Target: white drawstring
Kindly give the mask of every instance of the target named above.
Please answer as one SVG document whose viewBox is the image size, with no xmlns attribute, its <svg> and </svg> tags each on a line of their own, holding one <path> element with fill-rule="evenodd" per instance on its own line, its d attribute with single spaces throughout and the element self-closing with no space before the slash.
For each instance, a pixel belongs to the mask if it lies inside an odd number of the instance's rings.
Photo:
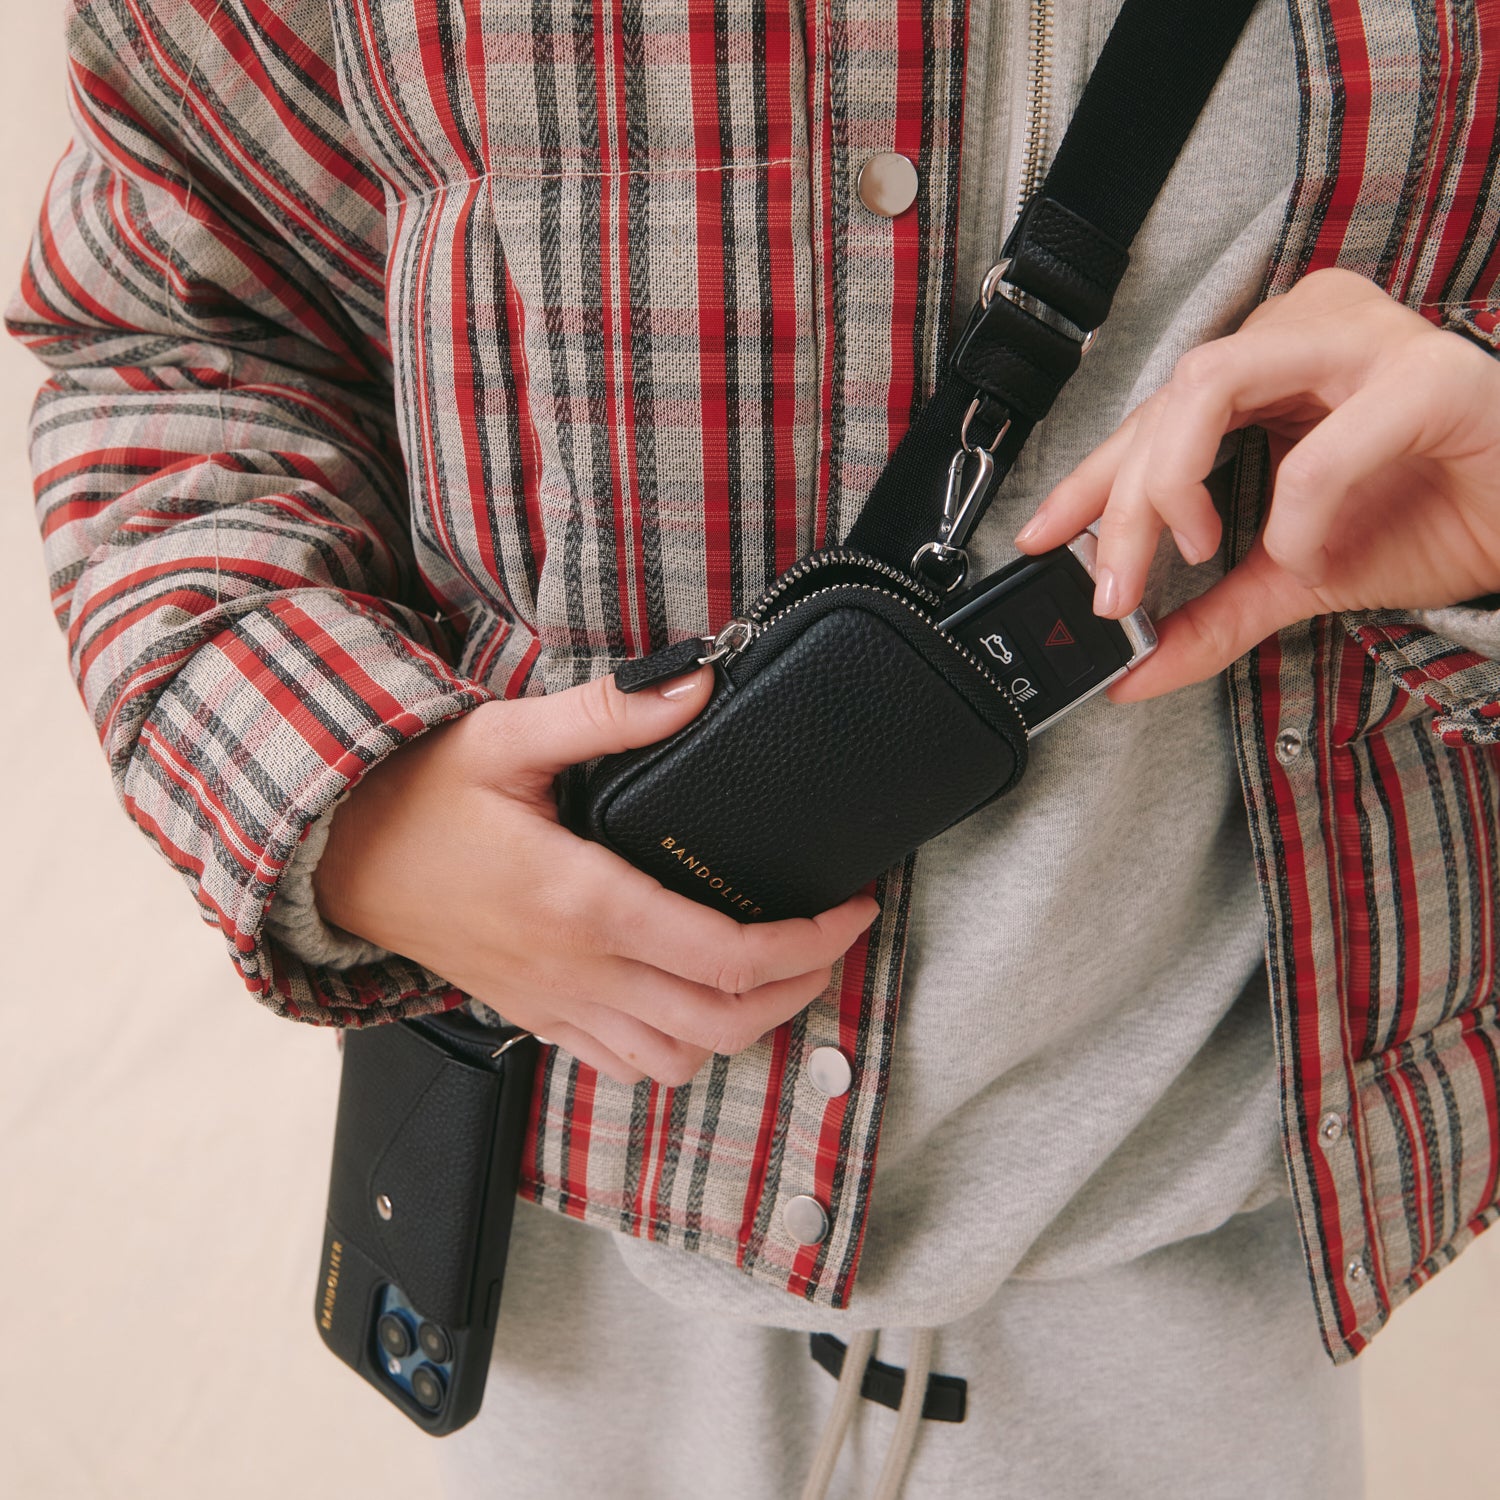
<svg viewBox="0 0 1500 1500">
<path fill-rule="evenodd" d="M 852 1336 L 847 1347 L 834 1401 L 820 1438 L 819 1445 L 800 1500 L 825 1500 L 830 1483 L 855 1409 L 860 1399 L 863 1380 L 868 1364 L 874 1353 L 877 1335 L 875 1330 L 862 1330 Z"/>
<path fill-rule="evenodd" d="M 873 1500 L 897 1500 L 903 1484 L 922 1417 L 932 1363 L 935 1330 L 924 1328 L 913 1331 L 896 1428 Z"/>
<path fill-rule="evenodd" d="M 875 1351 L 877 1331 L 867 1330 L 853 1334 L 846 1350 L 834 1401 L 822 1433 L 812 1466 L 802 1492 L 801 1500 L 825 1500 L 861 1391 L 866 1370 Z M 873 1500 L 898 1500 L 903 1485 L 922 1418 L 932 1364 L 935 1329 L 913 1330 L 897 1421 Z"/>
</svg>

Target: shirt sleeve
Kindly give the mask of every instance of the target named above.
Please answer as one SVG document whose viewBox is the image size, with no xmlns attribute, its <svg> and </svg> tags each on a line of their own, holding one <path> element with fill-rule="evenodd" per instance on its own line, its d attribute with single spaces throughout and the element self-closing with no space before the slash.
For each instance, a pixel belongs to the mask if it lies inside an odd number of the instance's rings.
<svg viewBox="0 0 1500 1500">
<path fill-rule="evenodd" d="M 219 928 L 246 986 L 277 1013 L 322 1023 L 355 1024 L 455 1005 L 463 996 L 423 967 L 374 948 L 319 964 L 317 943 L 283 943 L 265 920 L 289 863 L 307 835 L 367 770 L 404 743 L 491 697 L 454 668 L 459 638 L 427 593 L 415 562 L 384 335 L 385 195 L 359 154 L 339 99 L 327 5 L 306 0 L 74 0 L 68 22 L 74 141 L 56 173 L 8 325 L 52 370 L 33 415 L 32 446 L 38 512 L 56 614 L 123 807 L 194 891 L 204 921 Z"/>
</svg>

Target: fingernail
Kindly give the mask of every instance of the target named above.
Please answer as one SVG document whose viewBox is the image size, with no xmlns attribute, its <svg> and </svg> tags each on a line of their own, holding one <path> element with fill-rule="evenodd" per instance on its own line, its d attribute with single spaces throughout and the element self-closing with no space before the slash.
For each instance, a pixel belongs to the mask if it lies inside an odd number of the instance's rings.
<svg viewBox="0 0 1500 1500">
<path fill-rule="evenodd" d="M 1100 567 L 1096 575 L 1096 591 L 1094 603 L 1094 611 L 1098 616 L 1109 617 L 1115 614 L 1119 593 L 1117 580 L 1111 570 L 1106 567 Z"/>
<path fill-rule="evenodd" d="M 1016 535 L 1014 541 L 1017 546 L 1023 546 L 1036 537 L 1041 532 L 1041 517 L 1039 513 L 1026 523 Z"/>
<path fill-rule="evenodd" d="M 1180 554 L 1189 565 L 1195 565 L 1203 560 L 1203 553 L 1193 542 L 1182 533 L 1174 528 L 1172 534 Z"/>
<path fill-rule="evenodd" d="M 698 691 L 701 684 L 701 668 L 685 676 L 671 680 L 661 686 L 658 690 L 662 698 L 673 701 L 687 697 Z"/>
</svg>

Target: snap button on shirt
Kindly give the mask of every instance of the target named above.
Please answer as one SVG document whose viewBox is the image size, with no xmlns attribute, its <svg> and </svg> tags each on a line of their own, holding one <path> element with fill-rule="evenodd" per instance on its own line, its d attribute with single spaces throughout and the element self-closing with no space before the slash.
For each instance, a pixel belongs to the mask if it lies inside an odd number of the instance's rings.
<svg viewBox="0 0 1500 1500">
<path fill-rule="evenodd" d="M 782 1212 L 783 1225 L 793 1240 L 804 1246 L 816 1245 L 825 1238 L 829 1227 L 828 1215 L 822 1205 L 814 1198 L 808 1195 L 799 1195 L 790 1199 L 784 1204 Z"/>
<path fill-rule="evenodd" d="M 916 167 L 906 156 L 886 151 L 870 157 L 860 170 L 857 182 L 858 194 L 864 207 L 880 217 L 893 218 L 911 207 L 917 196 L 919 181 Z"/>
<path fill-rule="evenodd" d="M 841 1097 L 849 1091 L 852 1081 L 852 1068 L 848 1059 L 840 1049 L 832 1046 L 821 1046 L 813 1050 L 808 1056 L 806 1070 L 810 1082 L 821 1093 L 830 1098 Z"/>
</svg>

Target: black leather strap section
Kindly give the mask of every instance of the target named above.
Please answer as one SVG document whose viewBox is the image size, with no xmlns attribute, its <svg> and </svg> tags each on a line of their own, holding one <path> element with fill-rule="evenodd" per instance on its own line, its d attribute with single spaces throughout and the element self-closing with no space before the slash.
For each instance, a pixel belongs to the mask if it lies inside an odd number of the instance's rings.
<svg viewBox="0 0 1500 1500">
<path fill-rule="evenodd" d="M 988 305 L 977 304 L 951 358 L 949 375 L 986 394 L 1006 411 L 1034 423 L 1045 417 L 1067 380 L 1076 372 L 1081 358 L 1082 343 L 1046 323 L 1004 295 L 994 295 Z"/>
<path fill-rule="evenodd" d="M 1042 187 L 1022 215 L 1003 252 L 1012 262 L 987 308 L 977 307 L 934 394 L 893 454 L 848 536 L 848 543 L 905 570 L 921 544 L 938 537 L 949 461 L 957 448 L 964 415 L 977 394 L 1009 414 L 1013 424 L 998 454 L 995 478 L 972 518 L 977 523 L 1036 422 L 1049 410 L 1082 357 L 1080 343 L 1020 306 L 1006 293 L 1027 292 L 1085 333 L 1100 327 L 1129 265 L 1129 246 L 1156 200 L 1257 1 L 1246 0 L 1125 0 Z"/>
<path fill-rule="evenodd" d="M 1103 323 L 1111 307 L 1113 297 L 1130 263 L 1127 249 L 1060 202 L 1040 194 L 1032 200 L 1014 228 L 1002 253 L 1011 262 L 1005 278 L 1056 310 L 1083 331 L 1092 331 Z"/>
<path fill-rule="evenodd" d="M 1100 326 L 1128 265 L 1128 249 L 1156 200 L 1253 9 L 1256 0 L 1127 0 L 1098 59 L 1042 188 L 1019 221 L 1002 253 L 1012 260 L 1006 280 L 1041 299 L 1083 330 Z"/>
</svg>

